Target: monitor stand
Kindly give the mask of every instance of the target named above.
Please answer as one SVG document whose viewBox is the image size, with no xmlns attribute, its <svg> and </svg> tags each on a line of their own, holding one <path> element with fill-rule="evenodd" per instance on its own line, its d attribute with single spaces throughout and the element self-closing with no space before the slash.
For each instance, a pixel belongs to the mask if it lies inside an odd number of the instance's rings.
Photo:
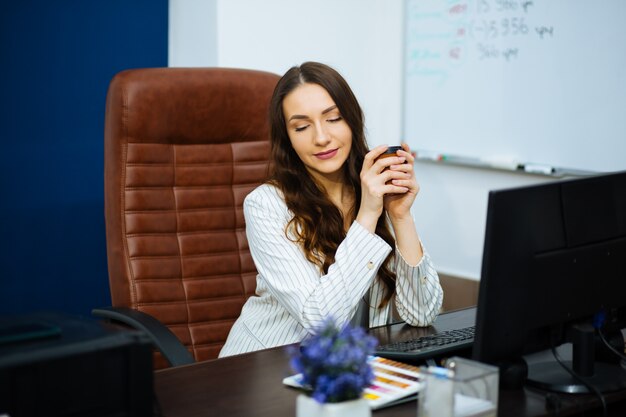
<svg viewBox="0 0 626 417">
<path fill-rule="evenodd" d="M 585 394 L 590 393 L 587 387 L 578 380 L 569 374 L 559 363 L 555 360 L 551 362 L 542 362 L 530 364 L 529 363 L 527 385 L 541 389 L 556 392 L 578 394 Z M 612 364 L 597 362 L 594 365 L 594 373 L 590 376 L 584 377 L 585 382 L 594 387 L 601 392 L 606 392 L 626 390 L 626 370 L 622 368 L 619 364 Z M 573 361 L 564 361 L 562 362 L 572 370 L 573 365 Z"/>
<path fill-rule="evenodd" d="M 590 326 L 572 326 L 570 336 L 572 343 L 571 353 L 566 351 L 565 355 L 559 354 L 560 357 L 565 356 L 570 358 L 562 359 L 563 364 L 575 372 L 589 385 L 601 392 L 606 392 L 626 390 L 626 365 L 623 360 L 610 363 L 596 361 L 595 348 L 595 333 Z M 591 393 L 586 385 L 566 371 L 550 351 L 546 351 L 550 357 L 543 355 L 541 359 L 527 360 L 528 370 L 527 385 L 541 389 L 560 393 L 583 394 Z"/>
</svg>

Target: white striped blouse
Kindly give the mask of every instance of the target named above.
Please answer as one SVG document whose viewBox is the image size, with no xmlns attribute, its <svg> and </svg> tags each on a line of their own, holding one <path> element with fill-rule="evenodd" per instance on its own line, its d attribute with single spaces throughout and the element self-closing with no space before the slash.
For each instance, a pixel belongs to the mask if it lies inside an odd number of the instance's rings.
<svg viewBox="0 0 626 417">
<path fill-rule="evenodd" d="M 377 308 L 385 293 L 385 287 L 376 272 L 392 249 L 382 238 L 369 232 L 355 220 L 348 231 L 346 237 L 337 249 L 334 263 L 330 266 L 327 274 L 323 275 L 316 265 L 307 260 L 300 246 L 286 237 L 284 228 L 293 216 L 287 207 L 281 192 L 272 185 L 264 184 L 252 191 L 244 201 L 247 240 L 258 272 L 256 294 L 247 300 L 238 319 L 233 326 L 219 356 L 223 357 L 302 341 L 308 334 L 312 334 L 326 318 L 331 317 L 338 323 L 346 323 L 352 318 L 360 300 L 370 287 L 369 327 L 387 324 L 391 311 L 391 302 L 382 308 Z M 443 295 L 438 276 L 426 251 L 417 266 L 409 266 L 396 248 L 395 253 L 396 291 L 392 299 L 401 318 L 412 326 L 427 326 L 433 322 L 441 308 Z"/>
</svg>

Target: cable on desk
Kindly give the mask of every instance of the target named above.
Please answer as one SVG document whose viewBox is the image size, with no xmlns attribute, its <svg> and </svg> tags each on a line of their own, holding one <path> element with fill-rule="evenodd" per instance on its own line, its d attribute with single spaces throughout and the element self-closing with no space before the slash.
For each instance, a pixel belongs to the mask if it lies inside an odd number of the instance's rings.
<svg viewBox="0 0 626 417">
<path fill-rule="evenodd" d="M 603 416 L 607 417 L 607 408 L 606 401 L 602 393 L 594 386 L 586 381 L 572 369 L 569 368 L 562 360 L 558 354 L 553 343 L 551 349 L 553 355 L 562 368 L 570 374 L 573 378 L 577 380 L 585 386 L 588 390 L 596 395 L 599 399 L 602 405 L 603 411 Z"/>
<path fill-rule="evenodd" d="M 623 354 L 625 353 L 621 353 L 614 347 L 613 347 L 605 337 L 601 329 L 598 329 L 598 333 L 602 341 L 605 345 L 610 350 L 623 360 L 626 361 L 626 355 Z"/>
</svg>

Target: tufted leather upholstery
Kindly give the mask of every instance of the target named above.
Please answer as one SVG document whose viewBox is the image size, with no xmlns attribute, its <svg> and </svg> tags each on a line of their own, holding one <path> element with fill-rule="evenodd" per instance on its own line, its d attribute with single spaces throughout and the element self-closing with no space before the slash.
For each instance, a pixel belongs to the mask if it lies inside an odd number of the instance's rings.
<svg viewBox="0 0 626 417">
<path fill-rule="evenodd" d="M 168 326 L 198 360 L 216 358 L 247 297 L 254 293 L 256 271 L 247 245 L 242 207 L 244 197 L 267 177 L 269 150 L 269 127 L 267 115 L 269 100 L 279 76 L 261 71 L 217 68 L 155 68 L 124 71 L 115 76 L 110 85 L 107 97 L 105 127 L 105 217 L 110 287 L 113 305 L 133 308 L 149 314 Z M 167 363 L 157 356 L 156 367 L 162 367 Z"/>
</svg>

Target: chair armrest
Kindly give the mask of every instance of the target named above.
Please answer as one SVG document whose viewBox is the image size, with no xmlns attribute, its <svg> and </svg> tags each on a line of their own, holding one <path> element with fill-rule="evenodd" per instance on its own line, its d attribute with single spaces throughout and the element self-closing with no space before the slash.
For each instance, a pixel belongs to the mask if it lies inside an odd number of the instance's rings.
<svg viewBox="0 0 626 417">
<path fill-rule="evenodd" d="M 172 366 L 177 366 L 189 364 L 195 362 L 194 358 L 170 329 L 152 316 L 140 311 L 124 307 L 104 307 L 91 310 L 93 315 L 99 317 L 104 318 L 123 323 L 135 329 L 144 331 L 150 338 L 156 347 L 170 364 Z"/>
</svg>

